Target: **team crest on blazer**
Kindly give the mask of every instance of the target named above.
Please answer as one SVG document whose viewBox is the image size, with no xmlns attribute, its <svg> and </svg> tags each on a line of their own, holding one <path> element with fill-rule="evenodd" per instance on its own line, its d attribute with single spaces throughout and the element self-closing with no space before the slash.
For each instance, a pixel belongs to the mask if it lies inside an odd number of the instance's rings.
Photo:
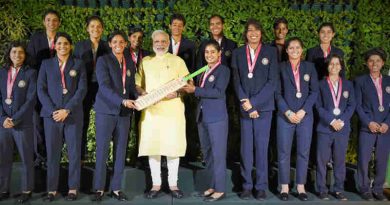
<svg viewBox="0 0 390 205">
<path fill-rule="evenodd" d="M 268 58 L 263 58 L 262 61 L 263 66 L 264 65 L 268 65 L 269 61 Z"/>
<path fill-rule="evenodd" d="M 131 75 L 131 71 L 129 70 L 128 69 L 126 73 L 129 78 Z"/>
<path fill-rule="evenodd" d="M 69 75 L 72 77 L 78 76 L 77 75 L 77 71 L 73 69 L 69 71 Z"/>
<path fill-rule="evenodd" d="M 215 80 L 215 76 L 213 75 L 211 75 L 208 79 L 209 82 L 213 82 Z"/>
<path fill-rule="evenodd" d="M 385 89 L 388 94 L 390 94 L 390 86 L 386 86 L 386 89 Z"/>
<path fill-rule="evenodd" d="M 343 94 L 344 98 L 348 98 L 349 96 L 349 92 L 348 91 L 344 91 Z"/>
<path fill-rule="evenodd" d="M 230 50 L 226 50 L 228 51 L 225 51 L 225 56 L 229 57 L 231 55 L 231 51 Z"/>
<path fill-rule="evenodd" d="M 26 86 L 26 82 L 24 80 L 20 80 L 18 83 L 18 87 L 23 88 Z"/>
<path fill-rule="evenodd" d="M 306 74 L 304 75 L 304 79 L 307 83 L 310 79 L 310 75 L 309 74 Z"/>
</svg>

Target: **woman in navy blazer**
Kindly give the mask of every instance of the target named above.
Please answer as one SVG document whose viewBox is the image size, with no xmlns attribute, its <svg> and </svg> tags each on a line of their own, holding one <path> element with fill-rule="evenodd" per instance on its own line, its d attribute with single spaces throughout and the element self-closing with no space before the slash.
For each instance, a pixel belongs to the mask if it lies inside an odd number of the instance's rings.
<svg viewBox="0 0 390 205">
<path fill-rule="evenodd" d="M 285 201 L 288 200 L 289 185 L 290 179 L 290 159 L 291 151 L 294 135 L 296 135 L 297 139 L 296 180 L 298 194 L 298 198 L 303 201 L 308 200 L 305 188 L 310 148 L 312 135 L 313 123 L 313 108 L 318 96 L 318 80 L 314 64 L 306 61 L 302 61 L 303 43 L 298 37 L 292 37 L 286 43 L 286 50 L 288 54 L 289 60 L 281 63 L 279 68 L 280 74 L 280 79 L 279 88 L 276 97 L 278 106 L 277 129 L 278 163 L 279 173 L 279 184 L 281 187 L 280 199 Z"/>
<path fill-rule="evenodd" d="M 244 179 L 243 186 L 243 191 L 240 195 L 241 199 L 247 200 L 251 197 L 253 188 L 257 189 L 255 196 L 257 200 L 264 200 L 266 197 L 266 191 L 268 188 L 268 147 L 271 123 L 272 119 L 272 112 L 274 109 L 274 99 L 277 82 L 278 65 L 276 48 L 266 45 L 262 41 L 262 36 L 263 32 L 260 23 L 254 19 L 249 19 L 246 24 L 244 34 L 246 41 L 246 45 L 239 47 L 233 51 L 232 60 L 233 78 L 236 94 L 241 104 L 240 110 L 241 114 L 240 122 L 241 126 L 241 174 Z M 256 184 L 253 186 L 252 171 L 254 159 L 256 168 Z"/>
<path fill-rule="evenodd" d="M 23 164 L 22 168 L 21 185 L 22 193 L 18 200 L 19 203 L 26 203 L 31 197 L 34 186 L 33 147 L 33 111 L 36 100 L 36 71 L 25 64 L 27 55 L 25 46 L 20 42 L 12 42 L 7 54 L 7 63 L 0 71 L 0 121 L 1 125 L 0 130 L 0 201 L 9 198 L 10 195 L 9 191 L 11 178 L 14 148 L 14 144 L 16 144 L 21 159 Z"/>
<path fill-rule="evenodd" d="M 134 106 L 134 101 L 137 97 L 135 86 L 135 67 L 129 56 L 123 54 L 127 44 L 126 35 L 120 31 L 115 31 L 110 34 L 108 39 L 111 52 L 99 58 L 97 62 L 96 69 L 97 80 L 99 84 L 99 88 L 94 106 L 96 114 L 95 120 L 96 128 L 96 166 L 93 186 L 96 191 L 93 201 L 101 201 L 104 193 L 106 178 L 106 163 L 108 158 L 110 141 L 113 140 L 115 153 L 114 171 L 111 183 L 111 196 L 120 201 L 128 200 L 126 196 L 120 189 L 125 162 L 126 150 L 131 122 L 131 116 Z"/>
<path fill-rule="evenodd" d="M 46 139 L 46 145 L 48 161 L 47 162 L 47 188 L 48 192 L 44 200 L 51 201 L 55 200 L 57 193 L 59 177 L 61 154 L 64 138 L 67 146 L 69 165 L 69 172 L 68 183 L 69 191 L 66 200 L 73 201 L 77 199 L 80 184 L 81 160 L 80 152 L 81 146 L 81 133 L 83 124 L 80 120 L 83 116 L 82 102 L 87 91 L 85 66 L 82 60 L 76 59 L 71 56 L 72 41 L 69 35 L 65 33 L 57 33 L 54 42 L 57 55 L 52 58 L 43 61 L 39 72 L 37 84 L 37 90 L 39 99 L 42 105 L 41 116 L 44 120 L 44 128 Z"/>
<path fill-rule="evenodd" d="M 344 63 L 341 57 L 333 53 L 327 60 L 328 71 L 329 75 L 324 79 L 319 82 L 319 96 L 316 105 L 316 109 L 318 113 L 319 119 L 317 126 L 317 161 L 316 180 L 317 192 L 319 192 L 319 198 L 323 200 L 329 200 L 328 189 L 326 184 L 327 168 L 327 164 L 331 156 L 333 156 L 333 163 L 334 177 L 335 181 L 333 187 L 333 192 L 335 197 L 340 200 L 347 200 L 347 197 L 343 194 L 344 190 L 344 183 L 346 170 L 345 161 L 348 145 L 349 135 L 351 130 L 350 121 L 356 106 L 353 84 L 349 81 L 340 77 L 340 71 L 344 69 L 343 67 Z"/>
<path fill-rule="evenodd" d="M 84 115 L 82 136 L 81 151 L 81 156 L 82 160 L 86 160 L 87 150 L 87 131 L 89 126 L 90 120 L 90 113 L 93 104 L 95 100 L 96 94 L 98 90 L 98 85 L 96 77 L 96 62 L 99 57 L 108 53 L 110 50 L 107 42 L 101 39 L 103 33 L 104 27 L 103 20 L 98 16 L 91 16 L 86 20 L 87 27 L 87 31 L 89 35 L 89 39 L 84 40 L 77 43 L 75 47 L 74 54 L 75 57 L 83 60 L 85 65 L 87 77 L 87 84 L 88 88 L 87 93 L 83 101 L 83 109 Z"/>
<path fill-rule="evenodd" d="M 197 121 L 201 146 L 207 170 L 212 177 L 209 183 L 209 189 L 202 194 L 205 197 L 203 201 L 216 201 L 221 199 L 225 196 L 226 182 L 226 157 L 228 126 L 228 117 L 226 105 L 226 97 L 225 92 L 229 82 L 230 74 L 229 68 L 221 64 L 220 60 L 221 56 L 221 48 L 216 40 L 210 40 L 205 45 L 205 59 L 208 65 L 208 70 L 199 77 L 197 86 L 188 83 L 183 89 L 189 93 L 194 93 L 200 100 L 197 107 Z"/>
<path fill-rule="evenodd" d="M 318 33 L 320 42 L 320 45 L 314 47 L 307 50 L 306 60 L 314 63 L 317 71 L 318 78 L 319 80 L 324 79 L 327 75 L 327 70 L 326 61 L 332 54 L 336 54 L 343 58 L 344 54 L 342 50 L 333 45 L 332 46 L 332 41 L 336 33 L 333 24 L 329 22 L 324 22 L 326 23 L 322 23 L 318 29 Z M 344 65 L 343 68 L 340 72 L 341 77 L 345 77 L 345 69 Z"/>
<path fill-rule="evenodd" d="M 385 63 L 387 55 L 383 49 L 379 48 L 374 48 L 366 52 L 365 57 L 366 64 L 369 70 L 369 74 L 363 75 L 355 79 L 355 92 L 357 105 L 356 109 L 361 123 L 359 135 L 358 162 L 358 187 L 362 198 L 366 200 L 373 200 L 373 195 L 377 200 L 384 201 L 388 200 L 383 193 L 383 185 L 385 181 L 390 145 L 390 133 L 388 129 L 390 124 L 390 76 L 381 75 L 381 70 Z M 375 149 L 375 176 L 372 184 L 369 176 L 369 163 L 371 159 L 373 149 Z"/>
</svg>

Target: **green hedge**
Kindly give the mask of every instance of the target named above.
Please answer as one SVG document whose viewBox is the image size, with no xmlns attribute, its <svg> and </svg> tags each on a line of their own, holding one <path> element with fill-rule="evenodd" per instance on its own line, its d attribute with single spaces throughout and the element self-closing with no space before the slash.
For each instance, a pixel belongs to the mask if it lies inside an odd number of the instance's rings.
<svg viewBox="0 0 390 205">
<path fill-rule="evenodd" d="M 75 42 L 88 37 L 85 28 L 85 18 L 98 12 L 105 22 L 105 36 L 115 28 L 126 30 L 127 26 L 131 24 L 142 26 L 146 32 L 147 38 L 145 38 L 144 47 L 149 49 L 151 42 L 149 36 L 152 30 L 167 28 L 173 4 L 174 11 L 184 14 L 187 21 L 185 35 L 198 43 L 203 39 L 208 38 L 208 18 L 213 14 L 217 13 L 225 17 L 225 35 L 243 45 L 242 34 L 246 18 L 253 17 L 261 21 L 265 31 L 263 35 L 266 42 L 273 39 L 272 27 L 274 18 L 284 16 L 289 22 L 289 36 L 297 36 L 303 39 L 305 44 L 305 50 L 318 44 L 317 29 L 322 22 L 329 21 L 334 23 L 337 33 L 333 43 L 345 52 L 347 67 L 347 74 L 351 79 L 365 71 L 362 53 L 373 46 L 381 46 L 390 54 L 390 3 L 377 0 L 361 0 L 346 4 L 328 4 L 324 1 L 316 1 L 312 4 L 298 4 L 283 0 L 269 0 L 260 2 L 253 0 L 242 1 L 230 0 L 221 1 L 217 0 L 182 0 L 178 1 L 150 0 L 135 0 L 121 8 L 104 6 L 91 8 L 62 5 L 56 0 L 18 0 L 12 1 L 0 0 L 0 29 L 0 45 L 0 63 L 4 63 L 4 51 L 10 41 L 20 39 L 28 39 L 32 32 L 42 28 L 42 12 L 50 7 L 60 11 L 62 20 L 60 30 L 68 32 Z M 354 118 L 354 126 L 347 158 L 349 162 L 356 163 L 357 120 Z M 88 148 L 90 156 L 89 160 L 94 162 L 94 127 L 92 122 L 88 134 Z M 135 150 L 133 135 L 129 144 L 130 151 Z M 134 157 L 129 155 L 128 161 L 132 161 Z M 196 139 L 198 136 L 190 136 L 189 139 Z M 386 69 L 390 64 L 386 61 Z"/>
</svg>

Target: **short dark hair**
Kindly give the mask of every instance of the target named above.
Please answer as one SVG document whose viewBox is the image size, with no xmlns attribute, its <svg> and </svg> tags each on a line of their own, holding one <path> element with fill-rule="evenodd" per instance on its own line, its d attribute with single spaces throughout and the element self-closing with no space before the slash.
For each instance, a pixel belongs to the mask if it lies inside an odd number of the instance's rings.
<svg viewBox="0 0 390 205">
<path fill-rule="evenodd" d="M 334 34 L 336 32 L 334 27 L 333 23 L 329 22 L 325 22 L 321 24 L 318 29 L 317 32 L 320 33 L 320 30 L 325 27 L 330 27 Z"/>
<path fill-rule="evenodd" d="M 296 41 L 298 41 L 301 47 L 304 48 L 304 45 L 302 40 L 298 37 L 292 37 L 288 39 L 285 44 L 285 48 L 287 49 L 291 43 L 291 42 Z"/>
<path fill-rule="evenodd" d="M 12 65 L 13 64 L 11 59 L 10 56 L 10 55 L 12 48 L 20 47 L 24 50 L 26 58 L 25 59 L 23 63 L 24 64 L 26 63 L 28 54 L 27 55 L 26 48 L 26 43 L 22 41 L 12 41 L 9 45 L 6 52 L 6 66 L 8 67 Z"/>
<path fill-rule="evenodd" d="M 364 57 L 365 61 L 367 62 L 367 61 L 370 57 L 374 55 L 378 55 L 383 61 L 386 61 L 387 57 L 386 51 L 379 47 L 375 47 L 365 52 Z"/>
<path fill-rule="evenodd" d="M 104 23 L 101 17 L 97 15 L 91 15 L 93 16 L 89 16 L 86 20 L 86 26 L 88 27 L 91 22 L 92 21 L 94 21 L 95 20 L 100 22 L 103 27 L 104 27 Z"/>
<path fill-rule="evenodd" d="M 336 58 L 339 59 L 339 60 L 341 67 L 342 70 L 345 69 L 345 64 L 342 56 L 341 56 L 337 54 L 332 54 L 327 58 L 325 59 L 326 69 L 328 73 L 328 68 L 330 64 L 332 59 Z"/>
<path fill-rule="evenodd" d="M 221 15 L 217 14 L 213 14 L 209 19 L 209 23 L 211 19 L 215 18 L 219 18 L 221 21 L 223 25 L 225 23 L 224 19 Z"/>
<path fill-rule="evenodd" d="M 114 30 L 108 37 L 108 41 L 111 42 L 113 38 L 117 35 L 119 35 L 123 37 L 125 41 L 127 41 L 127 37 L 125 33 L 123 31 L 119 30 Z"/>
<path fill-rule="evenodd" d="M 61 20 L 59 12 L 53 9 L 49 9 L 45 11 L 42 17 L 43 20 L 45 20 L 46 16 L 50 14 L 53 14 L 57 16 L 59 20 Z"/>
<path fill-rule="evenodd" d="M 140 32 L 143 34 L 144 34 L 144 32 L 141 27 L 137 26 L 133 26 L 131 24 L 128 28 L 128 36 L 130 37 L 131 35 L 135 33 Z"/>
<path fill-rule="evenodd" d="M 181 14 L 176 13 L 172 15 L 170 19 L 170 24 L 172 24 L 174 20 L 177 20 L 182 21 L 184 26 L 185 26 L 186 22 L 185 17 Z"/>
<path fill-rule="evenodd" d="M 72 40 L 70 36 L 70 35 L 65 32 L 57 32 L 54 40 L 54 43 L 56 43 L 59 38 L 62 37 L 66 38 L 72 46 L 73 43 Z"/>
<path fill-rule="evenodd" d="M 264 34 L 262 26 L 260 22 L 255 19 L 251 18 L 249 18 L 246 23 L 245 25 L 245 29 L 243 33 L 243 37 L 246 43 L 247 41 L 248 43 L 248 40 L 246 36 L 250 25 L 254 26 L 256 29 L 260 30 L 262 35 Z M 262 41 L 263 37 L 261 37 L 260 41 Z"/>
<path fill-rule="evenodd" d="M 205 44 L 205 48 L 204 46 L 205 50 L 207 46 L 213 46 L 217 51 L 221 51 L 221 48 L 219 44 L 216 40 L 212 39 L 210 40 L 208 40 Z"/>
<path fill-rule="evenodd" d="M 286 25 L 287 29 L 288 27 L 288 22 L 286 18 L 282 17 L 275 19 L 273 26 L 273 29 L 276 29 L 279 25 L 280 24 L 282 23 Z"/>
</svg>

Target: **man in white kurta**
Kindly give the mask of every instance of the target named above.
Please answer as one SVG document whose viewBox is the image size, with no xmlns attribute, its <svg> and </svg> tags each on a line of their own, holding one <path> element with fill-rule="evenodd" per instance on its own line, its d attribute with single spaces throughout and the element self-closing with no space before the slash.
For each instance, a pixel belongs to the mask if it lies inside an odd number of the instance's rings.
<svg viewBox="0 0 390 205">
<path fill-rule="evenodd" d="M 184 108 L 184 104 L 178 92 L 174 92 L 169 94 L 161 101 L 143 110 L 140 122 L 140 135 L 139 156 L 148 156 L 151 170 L 153 185 L 152 189 L 146 194 L 146 198 L 156 198 L 160 192 L 161 184 L 161 156 L 167 156 L 168 174 L 168 180 L 172 196 L 178 198 L 183 198 L 183 193 L 177 188 L 177 181 L 179 162 L 179 157 L 184 156 L 186 151 L 186 138 Z M 140 94 L 145 94 L 160 87 L 168 82 L 185 76 L 189 74 L 185 63 L 181 58 L 167 52 L 169 45 L 169 35 L 160 29 L 152 33 L 154 55 L 143 58 L 136 76 L 136 81 L 137 89 Z"/>
</svg>

